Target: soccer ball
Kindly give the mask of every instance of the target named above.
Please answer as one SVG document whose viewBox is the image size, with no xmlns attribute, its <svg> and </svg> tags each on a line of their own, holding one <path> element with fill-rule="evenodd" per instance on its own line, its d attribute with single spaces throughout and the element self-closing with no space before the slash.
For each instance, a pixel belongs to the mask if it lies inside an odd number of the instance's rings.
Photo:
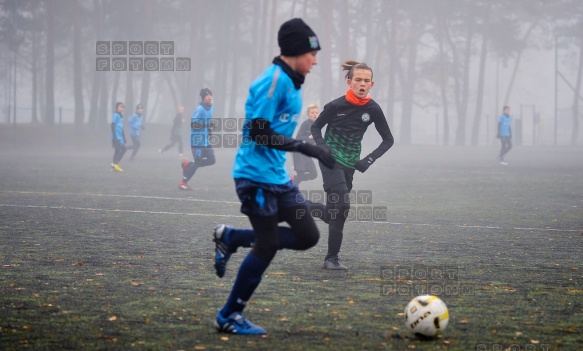
<svg viewBox="0 0 583 351">
<path fill-rule="evenodd" d="M 438 336 L 445 329 L 448 324 L 449 318 L 449 313 L 446 305 L 442 300 L 435 296 L 429 295 L 422 295 L 416 297 L 409 302 L 405 309 L 405 318 L 406 328 L 416 336 L 430 338 Z"/>
</svg>

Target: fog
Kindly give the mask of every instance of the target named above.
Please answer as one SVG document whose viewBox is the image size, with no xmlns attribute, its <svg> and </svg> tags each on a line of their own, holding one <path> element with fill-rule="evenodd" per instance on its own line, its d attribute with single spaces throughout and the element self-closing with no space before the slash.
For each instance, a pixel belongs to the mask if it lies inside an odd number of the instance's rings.
<svg viewBox="0 0 583 351">
<path fill-rule="evenodd" d="M 179 103 L 184 105 L 188 117 L 199 102 L 198 91 L 206 86 L 214 92 L 215 118 L 242 118 L 249 84 L 278 54 L 277 31 L 280 24 L 291 17 L 301 17 L 316 31 L 322 47 L 317 65 L 308 76 L 303 89 L 304 107 L 311 103 L 324 104 L 344 93 L 347 88 L 339 64 L 346 59 L 365 61 L 374 69 L 375 86 L 370 94 L 382 107 L 398 144 L 463 145 L 491 145 L 496 143 L 496 122 L 504 105 L 510 106 L 514 120 L 515 142 L 524 145 L 580 145 L 581 95 L 583 4 L 574 0 L 539 1 L 523 0 L 473 1 L 469 0 L 410 1 L 388 0 L 287 0 L 189 1 L 85 0 L 27 1 L 5 0 L 0 3 L 0 107 L 0 122 L 6 124 L 75 125 L 78 130 L 93 130 L 106 139 L 115 101 L 124 101 L 128 117 L 138 102 L 144 105 L 146 125 L 167 131 Z M 117 62 L 134 58 L 159 60 L 152 66 Z M 174 67 L 169 71 L 161 62 L 170 58 Z M 156 50 L 148 52 L 147 45 L 153 45 Z M 127 51 L 115 51 L 124 44 Z"/>
</svg>

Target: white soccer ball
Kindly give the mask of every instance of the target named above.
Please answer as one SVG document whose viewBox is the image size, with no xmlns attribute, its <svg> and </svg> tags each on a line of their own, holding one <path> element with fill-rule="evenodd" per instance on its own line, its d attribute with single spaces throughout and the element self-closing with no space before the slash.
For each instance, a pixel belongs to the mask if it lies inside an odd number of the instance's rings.
<svg viewBox="0 0 583 351">
<path fill-rule="evenodd" d="M 449 320 L 449 313 L 446 304 L 438 297 L 430 295 L 422 295 L 416 297 L 409 302 L 405 309 L 405 318 L 406 328 L 416 336 L 427 337 L 434 337 L 440 335 L 447 325 Z"/>
</svg>

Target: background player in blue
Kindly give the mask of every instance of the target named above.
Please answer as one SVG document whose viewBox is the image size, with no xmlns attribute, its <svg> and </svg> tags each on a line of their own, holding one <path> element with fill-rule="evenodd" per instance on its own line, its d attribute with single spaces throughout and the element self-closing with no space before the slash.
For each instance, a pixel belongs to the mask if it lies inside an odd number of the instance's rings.
<svg viewBox="0 0 583 351">
<path fill-rule="evenodd" d="M 132 140 L 132 146 L 126 148 L 128 149 L 132 149 L 132 153 L 129 160 L 133 160 L 141 146 L 140 131 L 145 129 L 143 122 L 143 117 L 144 109 L 142 105 L 138 104 L 136 107 L 136 111 L 129 120 L 128 123 L 130 127 L 130 136 Z"/>
<path fill-rule="evenodd" d="M 117 102 L 115 111 L 112 117 L 111 130 L 112 145 L 114 149 L 113 162 L 111 165 L 113 171 L 123 172 L 123 169 L 118 165 L 124 155 L 126 151 L 125 140 L 125 136 L 123 126 L 123 114 L 125 107 L 122 102 Z"/>
<path fill-rule="evenodd" d="M 179 190 L 193 190 L 187 183 L 199 168 L 215 164 L 215 155 L 209 140 L 212 126 L 211 122 L 214 110 L 212 103 L 213 99 L 212 92 L 207 88 L 200 90 L 201 103 L 196 107 L 191 120 L 191 146 L 193 157 L 193 161 L 189 162 L 182 162 L 183 173 L 183 177 L 178 186 Z"/>
<path fill-rule="evenodd" d="M 372 69 L 365 63 L 353 61 L 346 61 L 342 66 L 347 73 L 346 78 L 348 89 L 345 95 L 338 98 L 325 105 L 321 114 L 313 124 L 311 130 L 314 139 L 317 145 L 325 145 L 332 150 L 336 163 L 333 169 L 321 165 L 321 170 L 324 189 L 327 195 L 325 215 L 329 216 L 325 221 L 329 223 L 328 251 L 323 264 L 324 269 L 343 270 L 348 268 L 341 264 L 338 257 L 343 238 L 343 230 L 350 206 L 349 194 L 352 189 L 353 179 L 355 169 L 363 173 L 379 158 L 392 147 L 394 140 L 386 119 L 379 105 L 368 94 L 374 85 Z M 367 156 L 361 159 L 361 143 L 368 127 L 373 123 L 382 140 L 381 144 Z M 321 129 L 327 125 L 326 133 L 323 138 Z"/>
<path fill-rule="evenodd" d="M 510 114 L 510 109 L 508 106 L 504 106 L 503 110 L 503 114 L 499 117 L 497 130 L 498 130 L 497 136 L 501 142 L 501 149 L 499 154 L 497 158 L 501 165 L 508 165 L 504 160 L 504 156 L 509 152 L 512 147 L 511 137 L 512 139 L 511 124 L 512 120 Z"/>
<path fill-rule="evenodd" d="M 282 55 L 274 58 L 273 62 L 251 85 L 246 105 L 246 118 L 243 130 L 243 139 L 236 156 L 233 172 L 237 193 L 242 203 L 241 212 L 248 216 L 253 229 L 237 229 L 222 225 L 215 227 L 213 234 L 216 245 L 215 254 L 215 268 L 219 278 L 224 275 L 228 258 L 240 247 L 253 247 L 240 266 L 235 282 L 225 305 L 216 315 L 215 326 L 220 332 L 250 335 L 266 334 L 266 330 L 253 324 L 243 316 L 243 309 L 259 284 L 264 273 L 279 249 L 306 250 L 315 245 L 319 238 L 319 232 L 309 212 L 307 204 L 298 189 L 291 180 L 285 168 L 286 151 L 300 152 L 311 157 L 317 157 L 326 165 L 333 166 L 334 160 L 329 150 L 324 148 L 291 138 L 300 115 L 302 104 L 301 89 L 305 76 L 316 63 L 316 54 L 320 48 L 316 34 L 300 18 L 286 21 L 279 29 L 278 40 Z M 278 226 L 284 221 L 288 223 L 290 227 Z"/>
</svg>

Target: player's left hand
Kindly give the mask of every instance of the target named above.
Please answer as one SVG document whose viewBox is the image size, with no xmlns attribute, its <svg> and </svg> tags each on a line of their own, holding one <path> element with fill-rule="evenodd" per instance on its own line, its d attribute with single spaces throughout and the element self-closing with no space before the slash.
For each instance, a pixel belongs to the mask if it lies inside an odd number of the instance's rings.
<svg viewBox="0 0 583 351">
<path fill-rule="evenodd" d="M 369 155 L 355 163 L 355 169 L 363 173 L 375 162 L 374 158 L 370 155 Z"/>
</svg>

